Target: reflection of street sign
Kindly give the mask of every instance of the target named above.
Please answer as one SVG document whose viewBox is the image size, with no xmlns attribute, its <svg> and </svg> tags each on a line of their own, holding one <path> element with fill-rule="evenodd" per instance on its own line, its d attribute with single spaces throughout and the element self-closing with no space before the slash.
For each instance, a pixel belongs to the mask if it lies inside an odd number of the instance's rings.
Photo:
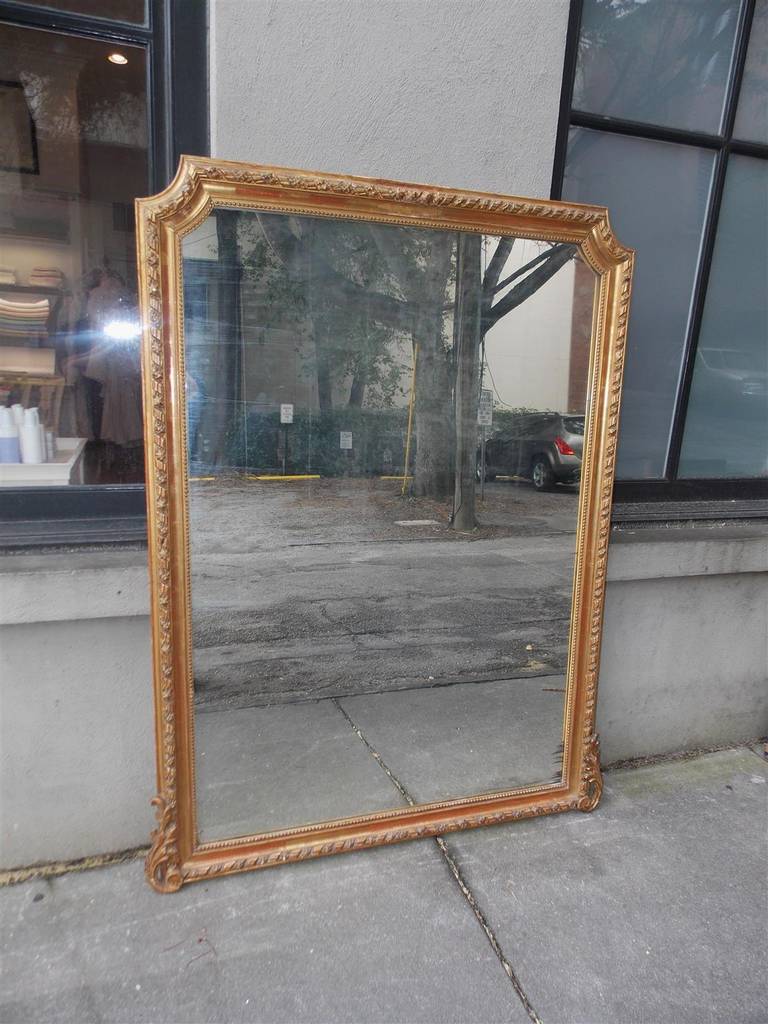
<svg viewBox="0 0 768 1024">
<path fill-rule="evenodd" d="M 340 450 L 352 450 L 353 446 L 353 437 L 352 432 L 342 431 L 340 433 Z"/>
<path fill-rule="evenodd" d="M 281 404 L 280 409 L 280 424 L 293 424 L 294 408 L 293 404 Z"/>
<path fill-rule="evenodd" d="M 479 400 L 477 423 L 481 426 L 492 426 L 493 420 L 493 391 L 482 389 L 480 395 L 480 402 Z"/>
</svg>

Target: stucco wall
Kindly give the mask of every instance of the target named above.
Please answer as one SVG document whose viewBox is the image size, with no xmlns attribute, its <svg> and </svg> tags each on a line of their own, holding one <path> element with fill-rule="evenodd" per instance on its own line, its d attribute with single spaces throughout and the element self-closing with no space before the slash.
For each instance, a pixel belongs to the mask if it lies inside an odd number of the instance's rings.
<svg viewBox="0 0 768 1024">
<path fill-rule="evenodd" d="M 109 852 L 146 844 L 152 823 L 149 802 L 154 792 L 153 734 L 146 555 L 140 551 L 126 554 L 90 553 L 0 558 L 0 791 L 0 868 Z M 645 533 L 614 539 L 609 562 L 598 715 L 604 762 L 753 739 L 768 728 L 768 625 L 768 547 L 759 528 L 739 531 L 703 530 L 665 542 Z"/>
<path fill-rule="evenodd" d="M 146 551 L 4 556 L 0 563 L 0 866 L 7 867 L 116 851 L 145 844 L 153 821 L 149 803 L 155 787 L 150 640 Z"/>
<path fill-rule="evenodd" d="M 567 0 L 256 0 L 211 0 L 211 137 L 214 156 L 298 167 L 545 196 L 549 194 L 568 13 Z"/>
</svg>

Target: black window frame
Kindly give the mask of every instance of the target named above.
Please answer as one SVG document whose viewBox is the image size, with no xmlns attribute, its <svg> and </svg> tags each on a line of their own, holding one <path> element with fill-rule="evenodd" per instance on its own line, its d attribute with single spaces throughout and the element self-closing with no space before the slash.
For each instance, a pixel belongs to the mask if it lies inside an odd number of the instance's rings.
<svg viewBox="0 0 768 1024">
<path fill-rule="evenodd" d="M 34 7 L 8 0 L 0 0 L 0 25 L 41 29 L 121 44 L 143 46 L 147 51 L 147 90 L 150 142 L 148 154 L 150 192 L 159 192 L 173 178 L 180 154 L 210 155 L 208 57 L 208 0 L 147 0 L 147 18 L 143 25 L 45 9 L 44 2 Z M 72 485 L 65 487 L 3 488 L 0 492 L 0 549 L 143 543 L 146 539 L 146 493 L 144 484 L 124 485 Z"/>
<path fill-rule="evenodd" d="M 768 517 L 768 478 L 679 478 L 678 473 L 689 398 L 729 159 L 732 153 L 768 160 L 768 145 L 734 139 L 733 132 L 756 4 L 756 0 L 745 0 L 740 7 L 720 135 L 665 127 L 607 115 L 598 115 L 573 108 L 573 98 L 584 0 L 571 0 L 570 6 L 551 191 L 552 198 L 561 199 L 567 156 L 569 131 L 574 126 L 603 132 L 704 148 L 715 153 L 715 162 L 692 296 L 692 305 L 684 343 L 681 370 L 663 476 L 657 479 L 622 479 L 614 482 L 614 521 L 705 518 L 714 519 Z"/>
</svg>

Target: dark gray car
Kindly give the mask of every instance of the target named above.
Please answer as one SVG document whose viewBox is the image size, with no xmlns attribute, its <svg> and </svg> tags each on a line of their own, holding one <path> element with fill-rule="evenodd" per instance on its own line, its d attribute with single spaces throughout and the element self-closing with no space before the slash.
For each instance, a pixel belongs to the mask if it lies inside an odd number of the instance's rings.
<svg viewBox="0 0 768 1024">
<path fill-rule="evenodd" d="M 486 479 L 491 480 L 500 475 L 530 478 L 538 490 L 550 489 L 559 483 L 573 484 L 579 482 L 584 438 L 584 415 L 573 413 L 537 412 L 522 414 L 516 418 L 512 426 L 504 429 L 486 441 Z"/>
</svg>

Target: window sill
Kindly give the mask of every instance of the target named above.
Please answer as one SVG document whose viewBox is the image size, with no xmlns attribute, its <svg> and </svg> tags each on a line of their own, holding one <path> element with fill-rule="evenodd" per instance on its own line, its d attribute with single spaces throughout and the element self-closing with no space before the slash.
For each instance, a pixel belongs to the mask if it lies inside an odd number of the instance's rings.
<svg viewBox="0 0 768 1024">
<path fill-rule="evenodd" d="M 147 525 L 145 516 L 126 516 L 122 517 L 101 517 L 62 519 L 48 519 L 0 521 L 0 551 L 9 553 L 14 552 L 69 549 L 74 548 L 113 548 L 117 547 L 146 548 Z"/>
</svg>

